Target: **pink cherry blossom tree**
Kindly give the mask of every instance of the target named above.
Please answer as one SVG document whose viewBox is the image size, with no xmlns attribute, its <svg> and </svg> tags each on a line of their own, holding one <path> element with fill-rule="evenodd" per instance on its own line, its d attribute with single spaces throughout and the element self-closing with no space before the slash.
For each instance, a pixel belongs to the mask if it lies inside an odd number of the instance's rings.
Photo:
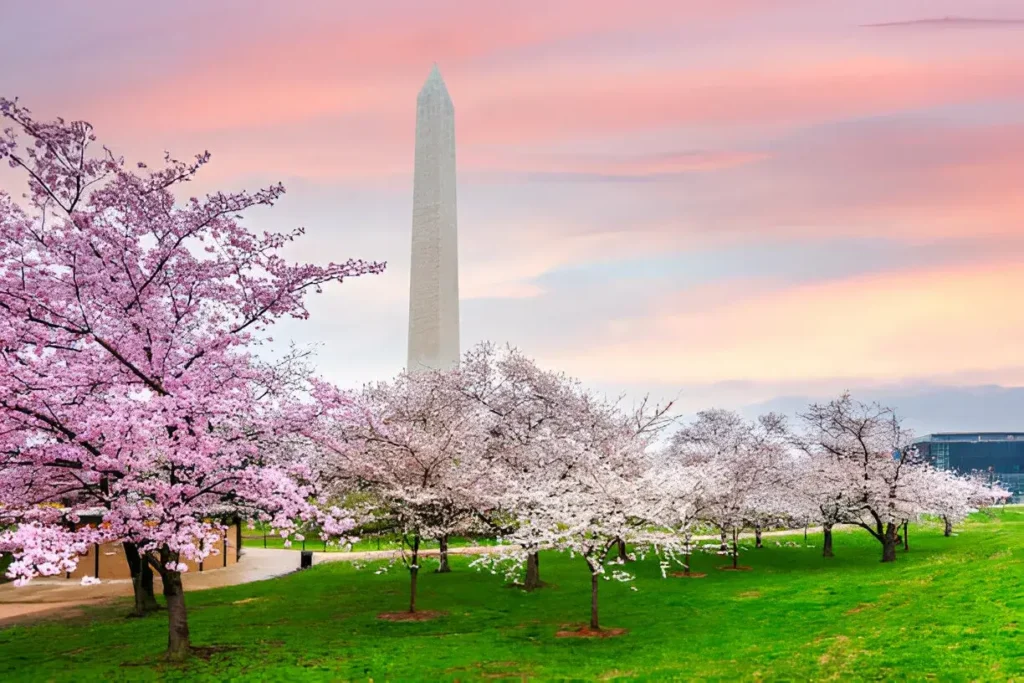
<svg viewBox="0 0 1024 683">
<path fill-rule="evenodd" d="M 281 252 L 303 233 L 256 235 L 237 220 L 248 207 L 273 204 L 285 190 L 279 185 L 255 192 L 217 193 L 177 203 L 172 193 L 190 181 L 210 158 L 205 153 L 186 163 L 167 158 L 157 169 L 130 169 L 106 147 L 96 153 L 92 128 L 84 122 L 40 122 L 15 101 L 0 99 L 0 112 L 10 125 L 0 136 L 0 156 L 28 179 L 24 205 L 0 193 L 0 492 L 0 525 L 12 525 L 0 541 L 16 558 L 8 573 L 21 580 L 68 571 L 84 544 L 120 540 L 161 577 L 169 615 L 168 655 L 179 659 L 189 652 L 189 635 L 181 577 L 187 559 L 198 561 L 213 552 L 214 515 L 225 514 L 268 520 L 284 531 L 319 513 L 308 503 L 316 494 L 301 463 L 277 463 L 267 445 L 296 427 L 282 416 L 289 388 L 278 369 L 254 356 L 277 318 L 306 318 L 305 296 L 330 282 L 382 270 L 382 264 L 353 261 L 325 266 L 288 263 Z M 103 521 L 95 528 L 70 528 L 84 511 L 99 510 Z M 324 524 L 338 531 L 347 525 L 342 518 Z"/>
</svg>

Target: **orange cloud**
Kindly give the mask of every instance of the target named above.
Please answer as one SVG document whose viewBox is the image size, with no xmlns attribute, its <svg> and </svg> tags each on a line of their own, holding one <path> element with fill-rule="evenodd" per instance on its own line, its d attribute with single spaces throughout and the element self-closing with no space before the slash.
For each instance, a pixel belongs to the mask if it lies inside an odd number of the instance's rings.
<svg viewBox="0 0 1024 683">
<path fill-rule="evenodd" d="M 834 377 L 903 379 L 957 374 L 991 376 L 1003 369 L 1020 367 L 1020 341 L 1024 336 L 1024 310 L 1012 304 L 1012 293 L 1024 290 L 1024 272 L 1017 263 L 1004 263 L 983 267 L 933 270 L 862 276 L 837 282 L 758 292 L 754 288 L 728 302 L 702 303 L 700 291 L 665 299 L 657 312 L 643 319 L 613 322 L 606 340 L 548 360 L 592 381 L 696 383 L 722 381 L 816 381 Z"/>
</svg>

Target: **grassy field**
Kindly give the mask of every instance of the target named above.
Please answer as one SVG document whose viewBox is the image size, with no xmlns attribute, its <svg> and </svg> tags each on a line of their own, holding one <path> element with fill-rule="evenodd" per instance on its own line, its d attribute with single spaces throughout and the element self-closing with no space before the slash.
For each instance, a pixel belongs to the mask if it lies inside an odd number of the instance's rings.
<svg viewBox="0 0 1024 683">
<path fill-rule="evenodd" d="M 292 541 L 289 550 L 300 550 L 304 549 L 319 552 L 335 552 L 358 551 L 396 550 L 402 547 L 401 541 L 395 536 L 389 534 L 378 537 L 374 535 L 361 538 L 349 547 L 344 548 L 335 544 L 325 545 L 321 539 L 312 537 L 306 540 L 304 548 L 302 542 Z M 284 549 L 284 540 L 280 537 L 268 533 L 265 538 L 262 531 L 256 530 L 243 529 L 243 546 L 248 546 Z M 479 546 L 494 545 L 494 539 L 480 538 L 451 537 L 449 541 L 449 547 Z M 424 539 L 421 543 L 421 548 L 428 549 L 435 549 L 439 547 L 438 541 L 433 539 Z"/>
<path fill-rule="evenodd" d="M 160 663 L 166 636 L 165 617 L 126 620 L 127 603 L 90 609 L 84 618 L 0 630 L 0 659 L 6 680 L 459 680 L 540 678 L 607 679 L 622 678 L 732 680 L 1024 680 L 1024 508 L 975 517 L 954 538 L 943 538 L 939 527 L 911 526 L 911 551 L 900 551 L 897 564 L 880 565 L 880 547 L 865 531 L 836 533 L 836 559 L 820 558 L 820 536 L 809 537 L 814 548 L 775 546 L 745 553 L 740 559 L 754 570 L 737 573 L 716 571 L 722 560 L 713 556 L 697 557 L 694 570 L 708 573 L 706 579 L 661 579 L 656 561 L 637 562 L 637 592 L 613 581 L 601 583 L 602 625 L 629 629 L 624 636 L 602 639 L 555 638 L 564 624 L 584 624 L 588 616 L 589 583 L 583 561 L 553 554 L 542 555 L 542 577 L 553 585 L 532 594 L 503 586 L 500 577 L 467 569 L 467 559 L 454 557 L 452 574 L 421 576 L 420 609 L 448 612 L 442 619 L 416 623 L 379 621 L 377 613 L 402 610 L 407 602 L 407 574 L 397 569 L 385 575 L 335 562 L 271 581 L 188 595 L 193 644 L 213 649 L 182 667 Z"/>
</svg>

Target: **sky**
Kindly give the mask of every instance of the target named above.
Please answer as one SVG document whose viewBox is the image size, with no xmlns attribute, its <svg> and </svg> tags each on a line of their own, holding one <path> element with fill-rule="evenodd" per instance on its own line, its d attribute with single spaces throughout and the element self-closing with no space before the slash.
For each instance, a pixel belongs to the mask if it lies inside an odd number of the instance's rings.
<svg viewBox="0 0 1024 683">
<path fill-rule="evenodd" d="M 102 142 L 132 161 L 210 151 L 214 158 L 190 193 L 284 183 L 289 192 L 277 206 L 248 213 L 247 222 L 256 230 L 308 230 L 290 256 L 315 261 L 361 258 L 388 261 L 386 273 L 337 285 L 311 302 L 311 320 L 282 326 L 276 337 L 319 346 L 318 370 L 344 387 L 386 378 L 402 370 L 406 355 L 415 97 L 433 62 L 439 64 L 456 110 L 462 348 L 483 340 L 512 345 L 612 396 L 673 398 L 684 415 L 706 407 L 790 411 L 843 390 L 896 405 L 918 431 L 1024 429 L 1024 286 L 1024 5 L 1018 0 L 556 0 L 195 1 L 165 3 L 4 0 L 5 39 L 0 46 L 0 95 L 18 97 L 38 116 L 90 120 Z"/>
</svg>

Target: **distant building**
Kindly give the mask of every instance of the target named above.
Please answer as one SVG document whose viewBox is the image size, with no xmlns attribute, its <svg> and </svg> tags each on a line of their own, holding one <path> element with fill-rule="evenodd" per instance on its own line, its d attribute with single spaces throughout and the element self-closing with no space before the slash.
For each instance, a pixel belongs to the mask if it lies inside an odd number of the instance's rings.
<svg viewBox="0 0 1024 683">
<path fill-rule="evenodd" d="M 1024 493 L 1024 432 L 986 432 L 982 433 L 937 433 L 924 436 L 914 441 L 919 453 L 938 468 L 955 470 L 963 473 L 978 472 L 999 483 L 1014 495 L 1014 500 L 1020 501 Z"/>
</svg>

